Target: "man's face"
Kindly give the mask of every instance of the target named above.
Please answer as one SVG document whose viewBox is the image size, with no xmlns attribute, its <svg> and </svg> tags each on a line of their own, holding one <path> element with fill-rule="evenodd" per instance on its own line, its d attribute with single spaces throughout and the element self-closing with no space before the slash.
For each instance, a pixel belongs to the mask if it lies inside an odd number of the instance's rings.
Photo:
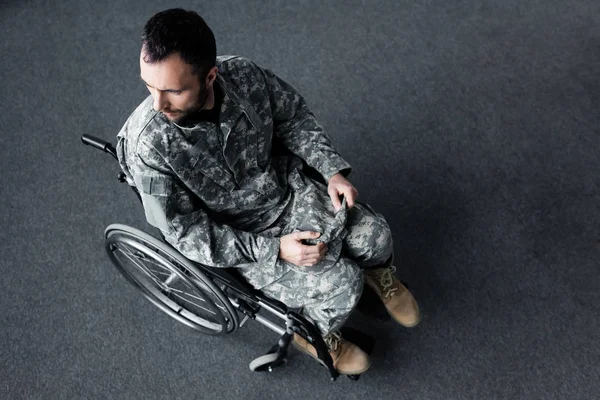
<svg viewBox="0 0 600 400">
<path fill-rule="evenodd" d="M 197 75 L 193 74 L 191 65 L 187 64 L 177 53 L 172 54 L 163 61 L 155 63 L 145 63 L 144 58 L 144 49 L 140 55 L 140 62 L 141 78 L 153 97 L 153 109 L 161 112 L 171 121 L 177 122 L 181 120 L 187 115 L 202 108 L 207 98 L 208 91 Z"/>
</svg>

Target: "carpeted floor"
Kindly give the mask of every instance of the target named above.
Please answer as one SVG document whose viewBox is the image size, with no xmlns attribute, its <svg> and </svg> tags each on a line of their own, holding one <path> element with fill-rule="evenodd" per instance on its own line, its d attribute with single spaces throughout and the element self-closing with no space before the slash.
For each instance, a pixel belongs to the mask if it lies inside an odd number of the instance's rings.
<svg viewBox="0 0 600 400">
<path fill-rule="evenodd" d="M 386 216 L 394 231 L 398 276 L 409 282 L 425 314 L 421 325 L 411 330 L 356 314 L 349 323 L 377 337 L 372 367 L 357 383 L 346 379 L 330 382 L 325 371 L 309 358 L 294 352 L 286 366 L 270 374 L 251 373 L 247 363 L 268 350 L 277 337 L 261 325 L 250 323 L 234 334 L 223 337 L 201 336 L 164 315 L 130 287 L 110 264 L 103 250 L 103 229 L 114 221 L 144 228 L 143 211 L 130 191 L 115 179 L 119 168 L 110 157 L 81 144 L 80 136 L 86 132 L 112 141 L 129 114 L 147 94 L 138 77 L 139 34 L 144 23 L 153 13 L 175 5 L 168 1 L 104 2 L 0 1 L 0 150 L 1 182 L 0 399 L 318 399 L 597 399 L 600 388 L 600 5 L 597 0 L 364 1 L 182 1 L 176 5 L 201 12 L 216 33 L 219 54 L 241 54 L 270 69 L 299 89 L 354 171 L 352 177 L 362 199 Z"/>
</svg>

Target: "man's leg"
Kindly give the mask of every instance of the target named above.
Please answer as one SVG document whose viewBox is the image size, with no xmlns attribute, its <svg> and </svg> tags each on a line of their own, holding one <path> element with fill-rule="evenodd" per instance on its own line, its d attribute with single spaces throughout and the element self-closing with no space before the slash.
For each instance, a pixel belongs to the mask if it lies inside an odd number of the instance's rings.
<svg viewBox="0 0 600 400">
<path fill-rule="evenodd" d="M 348 219 L 346 227 L 348 234 L 344 241 L 343 254 L 355 260 L 365 271 L 365 281 L 377 294 L 384 303 L 389 314 L 400 324 L 406 327 L 415 326 L 420 320 L 420 314 L 418 306 L 413 296 L 399 280 L 394 276 L 395 268 L 393 264 L 393 243 L 389 226 L 383 216 L 376 213 L 366 205 L 357 204 L 348 212 Z"/>
<path fill-rule="evenodd" d="M 342 258 L 332 267 L 326 271 L 317 274 L 308 272 L 304 273 L 291 269 L 281 278 L 261 289 L 266 294 L 292 308 L 303 308 L 303 313 L 315 322 L 320 331 L 324 336 L 342 326 L 359 301 L 363 286 L 363 277 L 362 270 L 351 260 Z M 305 268 L 310 272 L 310 267 Z"/>
<path fill-rule="evenodd" d="M 341 373 L 348 374 L 359 374 L 365 371 L 370 365 L 368 355 L 355 345 L 341 338 L 338 330 L 345 322 L 359 301 L 363 286 L 363 278 L 361 269 L 351 260 L 343 258 L 335 263 L 333 267 L 321 273 L 304 273 L 291 269 L 280 279 L 261 289 L 265 294 L 283 303 L 292 308 L 303 308 L 303 314 L 313 321 L 321 332 L 328 347 L 334 363 L 334 367 Z M 316 351 L 311 345 L 296 334 L 294 340 L 296 347 L 316 358 Z"/>
</svg>

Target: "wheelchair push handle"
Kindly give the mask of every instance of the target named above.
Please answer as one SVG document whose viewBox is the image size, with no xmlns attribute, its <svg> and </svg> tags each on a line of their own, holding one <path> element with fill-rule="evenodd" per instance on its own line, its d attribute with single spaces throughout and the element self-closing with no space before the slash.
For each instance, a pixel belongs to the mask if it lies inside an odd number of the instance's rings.
<svg viewBox="0 0 600 400">
<path fill-rule="evenodd" d="M 81 136 L 82 142 L 87 145 L 94 147 L 110 154 L 116 159 L 117 159 L 116 151 L 114 147 L 111 143 L 97 137 L 85 134 Z"/>
</svg>

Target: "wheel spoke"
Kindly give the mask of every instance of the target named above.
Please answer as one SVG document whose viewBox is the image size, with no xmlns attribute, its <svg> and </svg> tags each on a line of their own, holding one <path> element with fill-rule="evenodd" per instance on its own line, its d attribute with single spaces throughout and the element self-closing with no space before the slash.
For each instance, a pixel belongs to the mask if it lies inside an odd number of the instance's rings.
<svg viewBox="0 0 600 400">
<path fill-rule="evenodd" d="M 222 304 L 219 298 L 215 299 L 213 298 L 215 297 L 211 295 L 212 292 L 203 282 L 196 280 L 194 280 L 194 285 L 190 284 L 191 283 L 186 283 L 187 288 L 197 289 L 193 286 L 195 285 L 199 286 L 208 293 L 204 293 L 212 296 L 214 301 L 213 303 L 225 313 L 225 315 L 229 314 L 228 310 Z M 185 293 L 187 292 L 180 291 L 180 292 L 204 302 L 206 302 L 206 300 L 200 297 L 196 297 L 191 295 L 190 293 Z M 172 290 L 176 290 L 178 289 L 172 288 Z"/>
<path fill-rule="evenodd" d="M 167 294 L 171 293 L 176 296 L 182 300 L 208 312 L 216 316 L 216 313 L 210 310 L 183 297 L 181 294 L 183 294 L 198 300 L 205 302 L 205 300 L 200 297 L 190 295 L 190 294 L 181 290 L 168 286 L 167 282 L 173 282 L 177 279 L 172 276 L 178 277 L 176 273 L 172 273 L 165 282 L 160 281 L 148 271 L 143 264 L 139 262 L 131 252 L 126 252 L 121 249 L 122 253 L 137 266 L 139 270 L 147 275 L 156 285 L 160 287 L 162 291 L 167 292 Z M 181 305 L 179 310 L 173 310 L 178 313 L 180 313 L 182 309 Z M 223 310 L 223 308 L 218 305 L 217 306 Z"/>
<path fill-rule="evenodd" d="M 206 310 L 204 307 L 191 301 L 184 298 L 184 295 L 198 300 L 202 302 L 206 302 L 205 298 L 195 296 L 189 293 L 182 290 L 171 287 L 171 292 L 179 297 L 183 300 L 188 302 L 198 307 Z M 217 298 L 213 303 L 216 306 L 223 311 L 225 315 L 229 314 L 228 310 L 225 308 Z M 202 284 L 201 286 L 206 290 L 210 290 L 206 286 Z M 201 282 L 194 281 L 197 286 Z M 190 287 L 190 284 L 186 284 L 186 286 Z M 216 314 L 209 310 L 207 310 L 213 314 Z M 227 322 L 230 319 L 226 318 Z"/>
<path fill-rule="evenodd" d="M 168 297 L 171 292 L 179 292 L 186 293 L 176 289 L 175 289 L 165 285 L 163 282 L 155 278 L 152 274 L 148 272 L 146 268 L 140 263 L 138 261 L 131 252 L 126 252 L 121 250 L 121 252 L 138 267 L 139 270 L 144 273 L 160 288 L 164 295 Z M 188 300 L 180 296 L 175 293 L 172 293 L 183 300 L 195 305 L 195 306 L 211 313 L 214 315 L 215 313 Z M 176 313 L 181 315 L 181 311 L 188 311 L 179 304 L 175 302 L 178 308 L 172 310 Z M 204 301 L 200 297 L 199 300 Z"/>
<path fill-rule="evenodd" d="M 135 228 L 116 224 L 106 229 L 106 249 L 112 261 L 131 283 L 138 287 L 146 297 L 165 312 L 182 323 L 201 331 L 214 334 L 230 332 L 237 327 L 237 312 L 222 292 L 225 288 L 221 286 L 222 282 L 213 282 L 211 275 L 207 276 L 201 267 L 189 262 L 166 244 Z"/>
<path fill-rule="evenodd" d="M 160 272 L 156 271 L 156 273 L 167 275 L 169 275 L 170 271 L 161 264 L 160 263 L 153 259 L 144 259 L 144 261 L 148 261 L 162 270 L 164 270 Z M 125 254 L 127 254 L 131 257 L 127 257 L 129 258 L 133 257 L 137 258 L 136 254 L 133 253 L 128 251 L 125 251 L 125 249 L 119 248 L 119 250 Z"/>
<path fill-rule="evenodd" d="M 186 295 L 191 298 L 199 300 L 203 302 L 206 302 L 206 300 L 200 297 L 194 296 L 192 294 L 185 292 L 182 290 L 174 288 L 170 288 L 172 293 L 179 295 L 181 298 L 181 295 Z M 196 306 L 200 307 L 200 305 L 198 305 Z"/>
<path fill-rule="evenodd" d="M 174 296 L 176 296 L 182 300 L 193 305 L 198 308 L 202 309 L 214 315 L 216 315 L 216 313 L 203 307 L 202 306 L 191 301 L 182 296 L 177 292 L 180 292 L 186 294 L 185 292 L 182 292 L 176 289 L 173 289 L 170 294 Z M 192 296 L 190 297 L 195 297 L 193 296 Z"/>
<path fill-rule="evenodd" d="M 171 273 L 171 275 L 164 281 L 164 285 L 165 285 L 168 287 L 173 284 L 178 282 L 180 278 L 178 274 L 176 273 Z"/>
<path fill-rule="evenodd" d="M 139 270 L 145 274 L 157 285 L 162 288 L 163 286 L 161 281 L 159 280 L 146 269 L 143 265 L 144 264 L 137 262 L 139 261 L 132 257 L 130 257 L 131 253 L 127 253 L 123 251 L 121 251 L 128 259 L 132 261 Z"/>
</svg>

